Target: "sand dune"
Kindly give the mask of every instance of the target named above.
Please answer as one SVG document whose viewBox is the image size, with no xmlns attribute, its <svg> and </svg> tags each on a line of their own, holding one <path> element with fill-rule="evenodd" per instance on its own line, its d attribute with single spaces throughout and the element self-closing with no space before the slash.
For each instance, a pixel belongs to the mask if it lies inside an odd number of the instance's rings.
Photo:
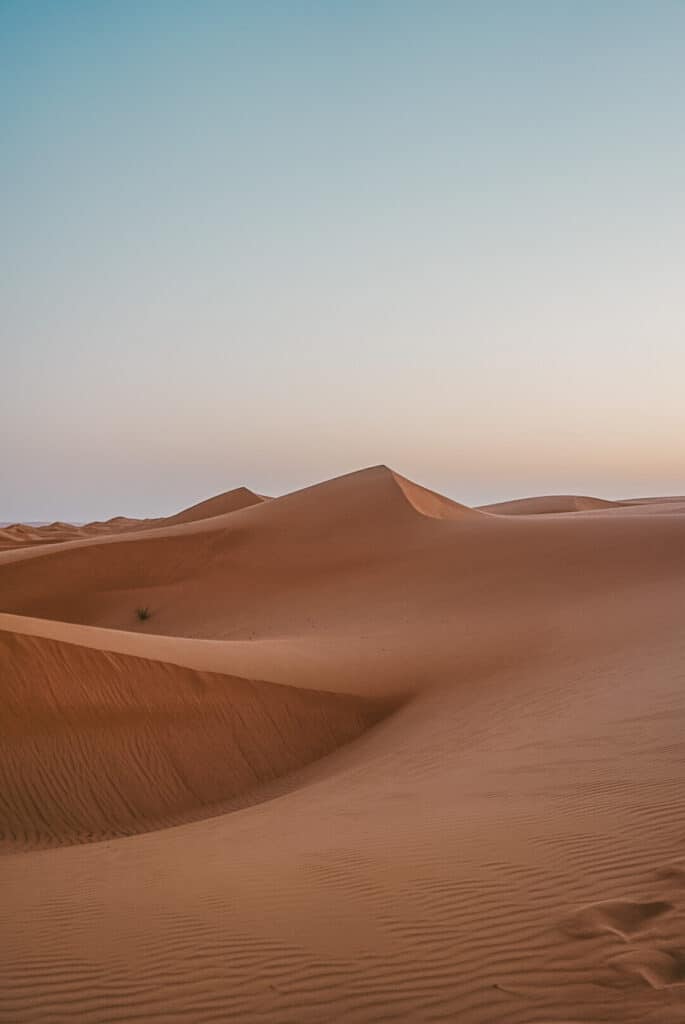
<svg viewBox="0 0 685 1024">
<path fill-rule="evenodd" d="M 532 515 L 591 511 L 601 509 L 610 509 L 623 507 L 621 503 L 593 497 L 574 495 L 548 495 L 550 496 L 531 497 L 518 499 L 481 506 L 479 510 L 501 515 Z"/>
<path fill-rule="evenodd" d="M 145 528 L 146 521 L 119 516 L 107 521 L 76 525 L 57 521 L 49 524 L 37 525 L 11 524 L 0 531 L 0 551 L 42 545 L 69 542 L 94 536 L 114 534 L 128 530 Z"/>
<path fill-rule="evenodd" d="M 125 532 L 146 530 L 165 526 L 199 521 L 262 502 L 266 499 L 243 487 L 238 487 L 189 507 L 172 516 L 144 519 L 117 516 L 105 521 L 95 521 L 81 525 L 58 522 L 42 525 L 9 524 L 0 531 L 0 551 L 21 548 L 41 544 L 55 544 L 96 537 L 115 535 Z"/>
<path fill-rule="evenodd" d="M 685 1019 L 685 886 L 682 727 L 685 716 L 685 502 L 663 498 L 623 504 L 576 497 L 525 499 L 474 511 L 418 486 L 383 467 L 375 467 L 265 502 L 212 500 L 160 523 L 11 550 L 0 555 L 0 828 L 4 843 L 0 1022 L 234 1021 L 286 1022 L 457 1021 L 469 1024 L 678 1023 Z M 141 623 L 134 610 L 144 604 L 152 615 Z"/>
<path fill-rule="evenodd" d="M 154 521 L 157 525 L 173 525 L 198 521 L 221 515 L 258 504 L 266 500 L 245 487 L 239 487 L 196 504 L 176 514 L 166 518 Z"/>
<path fill-rule="evenodd" d="M 0 740 L 0 845 L 39 845 L 67 841 L 74 842 L 127 834 L 250 802 L 260 785 L 293 771 L 355 738 L 379 718 L 384 709 L 367 700 L 195 672 L 158 661 L 148 661 L 19 634 L 0 632 L 0 658 L 3 664 L 2 717 L 6 725 Z"/>
</svg>

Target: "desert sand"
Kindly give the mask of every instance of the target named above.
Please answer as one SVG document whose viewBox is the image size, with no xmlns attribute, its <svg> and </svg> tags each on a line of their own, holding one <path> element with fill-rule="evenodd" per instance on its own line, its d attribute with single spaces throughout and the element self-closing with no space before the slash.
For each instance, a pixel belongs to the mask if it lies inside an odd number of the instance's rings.
<svg viewBox="0 0 685 1024">
<path fill-rule="evenodd" d="M 164 519 L 0 529 L 0 1023 L 85 1022 L 463 1022 L 467 1024 L 681 1024 L 685 1019 L 685 744 L 685 498 L 607 500 L 577 495 L 541 496 L 472 509 L 420 487 L 384 467 L 374 467 L 270 500 L 242 487 Z"/>
</svg>

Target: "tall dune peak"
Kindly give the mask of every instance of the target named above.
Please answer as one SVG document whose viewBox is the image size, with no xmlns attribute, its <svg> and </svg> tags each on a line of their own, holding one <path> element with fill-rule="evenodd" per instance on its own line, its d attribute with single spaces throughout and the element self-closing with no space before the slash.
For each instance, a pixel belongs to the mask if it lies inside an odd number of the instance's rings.
<svg viewBox="0 0 685 1024">
<path fill-rule="evenodd" d="M 275 502 L 273 506 L 298 503 L 304 508 L 304 504 L 325 514 L 351 514 L 353 510 L 367 517 L 401 515 L 409 511 L 431 518 L 444 519 L 480 514 L 475 511 L 440 494 L 415 483 L 384 464 L 379 464 L 360 469 L 322 482 L 292 493 Z"/>
</svg>

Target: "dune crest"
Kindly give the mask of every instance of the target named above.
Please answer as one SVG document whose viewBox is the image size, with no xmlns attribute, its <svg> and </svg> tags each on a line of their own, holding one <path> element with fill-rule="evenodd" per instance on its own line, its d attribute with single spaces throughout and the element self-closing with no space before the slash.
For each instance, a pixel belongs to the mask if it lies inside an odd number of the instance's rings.
<svg viewBox="0 0 685 1024">
<path fill-rule="evenodd" d="M 226 514 L 244 508 L 258 504 L 268 499 L 256 494 L 247 487 L 238 487 L 205 500 L 189 507 L 174 515 L 150 521 L 156 525 L 165 525 L 169 526 L 193 522 Z"/>
<path fill-rule="evenodd" d="M 456 519 L 468 516 L 477 516 L 478 511 L 461 504 L 438 493 L 416 484 L 401 475 L 390 471 L 396 483 L 409 503 L 416 511 L 425 516 L 437 519 Z"/>
<path fill-rule="evenodd" d="M 479 516 L 477 512 L 446 497 L 412 482 L 383 464 L 352 472 L 296 491 L 271 501 L 269 513 L 275 517 L 300 516 L 311 522 L 323 519 L 329 527 L 357 522 L 371 528 L 377 525 L 390 525 L 409 513 L 418 513 L 429 518 L 458 518 L 463 515 Z"/>
<path fill-rule="evenodd" d="M 0 661 L 3 665 L 0 716 L 5 723 L 0 733 L 0 847 L 46 846 L 127 835 L 249 804 L 259 787 L 320 758 L 357 737 L 387 713 L 387 703 L 289 687 L 185 669 L 167 663 L 114 654 L 52 640 L 0 631 Z"/>
</svg>

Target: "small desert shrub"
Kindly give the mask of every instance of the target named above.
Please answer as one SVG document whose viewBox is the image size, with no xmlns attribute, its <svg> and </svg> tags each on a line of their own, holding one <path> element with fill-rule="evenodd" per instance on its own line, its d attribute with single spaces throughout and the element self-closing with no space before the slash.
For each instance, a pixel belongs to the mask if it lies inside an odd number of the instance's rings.
<svg viewBox="0 0 685 1024">
<path fill-rule="evenodd" d="M 149 608 L 146 606 L 136 608 L 137 618 L 141 621 L 147 620 L 151 614 Z"/>
</svg>

